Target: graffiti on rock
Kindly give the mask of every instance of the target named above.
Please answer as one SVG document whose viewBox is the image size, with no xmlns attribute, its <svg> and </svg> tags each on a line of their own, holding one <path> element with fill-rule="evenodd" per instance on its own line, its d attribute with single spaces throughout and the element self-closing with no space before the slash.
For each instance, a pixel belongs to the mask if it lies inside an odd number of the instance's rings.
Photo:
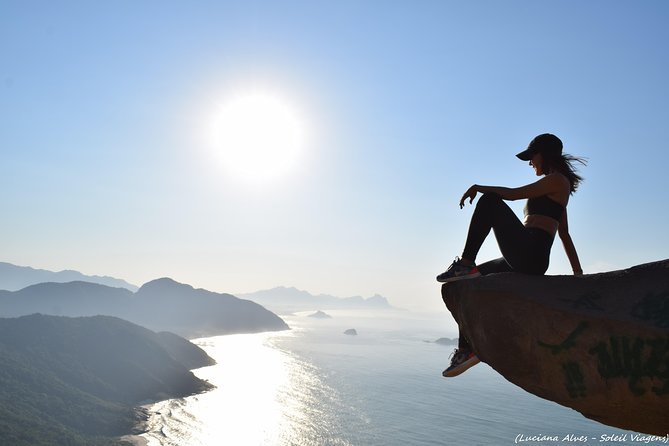
<svg viewBox="0 0 669 446">
<path fill-rule="evenodd" d="M 584 377 L 581 371 L 580 366 L 577 362 L 570 361 L 562 363 L 562 367 L 565 377 L 566 388 L 571 398 L 584 397 L 586 396 L 586 387 L 584 381 Z"/>
<path fill-rule="evenodd" d="M 586 351 L 596 362 L 598 374 L 605 380 L 618 378 L 626 380 L 630 391 L 633 395 L 640 396 L 650 390 L 657 396 L 669 395 L 669 337 L 648 338 L 621 336 L 611 336 L 607 339 L 598 342 Z M 574 360 L 569 351 L 576 346 L 579 336 L 588 329 L 587 321 L 582 321 L 576 328 L 569 333 L 563 341 L 558 344 L 550 344 L 538 340 L 538 345 L 549 350 L 552 355 L 568 354 L 560 364 L 564 375 L 565 387 L 571 398 L 585 397 L 587 390 L 582 365 Z"/>
<path fill-rule="evenodd" d="M 598 305 L 596 301 L 600 299 L 602 296 L 595 292 L 589 292 L 579 297 L 574 299 L 562 298 L 560 300 L 571 304 L 572 308 L 577 309 L 583 309 L 601 311 L 605 309 Z"/>
<path fill-rule="evenodd" d="M 572 347 L 576 345 L 576 340 L 579 335 L 588 328 L 588 322 L 583 321 L 559 344 L 548 344 L 538 340 L 538 344 L 542 347 L 547 348 L 555 355 L 567 350 Z"/>
<path fill-rule="evenodd" d="M 627 378 L 630 391 L 635 395 L 639 396 L 644 394 L 648 387 L 647 383 L 657 383 L 651 386 L 651 391 L 659 396 L 669 394 L 669 338 L 656 338 L 648 339 L 611 336 L 607 342 L 600 342 L 589 350 L 590 354 L 597 357 L 599 374 L 603 379 L 620 378 Z M 645 387 L 642 382 L 644 378 L 648 378 Z"/>
<path fill-rule="evenodd" d="M 638 319 L 652 322 L 656 326 L 662 328 L 669 328 L 669 291 L 665 291 L 658 293 L 649 293 L 634 306 L 631 313 L 632 316 Z"/>
</svg>

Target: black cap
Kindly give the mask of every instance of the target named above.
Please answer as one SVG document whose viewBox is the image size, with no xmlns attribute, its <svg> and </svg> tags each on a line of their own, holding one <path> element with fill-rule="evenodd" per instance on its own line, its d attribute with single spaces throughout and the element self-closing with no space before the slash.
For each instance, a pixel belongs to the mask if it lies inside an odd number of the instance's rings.
<svg viewBox="0 0 669 446">
<path fill-rule="evenodd" d="M 526 150 L 521 152 L 516 155 L 520 160 L 528 161 L 537 153 L 542 153 L 542 155 L 553 158 L 559 157 L 562 153 L 563 145 L 561 140 L 556 136 L 550 133 L 546 133 L 537 136 L 530 142 Z"/>
</svg>

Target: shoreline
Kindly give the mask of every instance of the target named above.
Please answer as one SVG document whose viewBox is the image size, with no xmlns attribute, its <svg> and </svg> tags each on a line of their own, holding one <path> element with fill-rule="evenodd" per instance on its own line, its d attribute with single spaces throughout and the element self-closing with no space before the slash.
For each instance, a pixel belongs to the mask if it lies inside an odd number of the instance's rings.
<svg viewBox="0 0 669 446">
<path fill-rule="evenodd" d="M 129 443 L 133 446 L 148 446 L 148 440 L 145 438 L 138 435 L 125 435 L 121 437 L 120 436 L 119 440 L 122 441 Z"/>
<path fill-rule="evenodd" d="M 140 435 L 142 435 L 147 432 L 148 426 L 148 421 L 151 414 L 150 411 L 150 405 L 156 402 L 147 402 L 145 405 L 133 407 L 137 420 L 134 427 L 130 433 L 119 437 L 119 440 L 129 443 L 133 446 L 148 446 L 148 440 Z"/>
</svg>

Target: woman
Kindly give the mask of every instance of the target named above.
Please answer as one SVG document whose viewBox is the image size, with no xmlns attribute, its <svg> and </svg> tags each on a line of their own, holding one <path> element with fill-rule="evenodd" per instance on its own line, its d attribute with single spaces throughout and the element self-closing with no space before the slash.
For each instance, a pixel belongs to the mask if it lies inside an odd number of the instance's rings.
<svg viewBox="0 0 669 446">
<path fill-rule="evenodd" d="M 583 178 L 576 173 L 574 161 L 585 165 L 585 160 L 562 153 L 563 144 L 557 136 L 547 133 L 536 136 L 524 151 L 515 156 L 528 162 L 542 179 L 519 188 L 473 185 L 463 195 L 460 202 L 460 208 L 464 207 L 467 197 L 471 205 L 478 192 L 483 194 L 477 204 L 471 221 L 467 238 L 461 258 L 457 258 L 445 272 L 436 277 L 438 281 L 445 283 L 501 272 L 516 272 L 543 275 L 548 267 L 551 248 L 555 234 L 558 233 L 575 275 L 582 275 L 582 271 L 576 250 L 569 234 L 566 208 L 570 197 L 577 189 Z M 461 334 L 458 347 L 453 354 L 450 366 L 442 373 L 446 377 L 457 376 L 480 361 Z M 476 266 L 475 260 L 481 246 L 492 228 L 503 257 Z M 524 223 L 520 221 L 504 200 L 527 199 Z"/>
</svg>

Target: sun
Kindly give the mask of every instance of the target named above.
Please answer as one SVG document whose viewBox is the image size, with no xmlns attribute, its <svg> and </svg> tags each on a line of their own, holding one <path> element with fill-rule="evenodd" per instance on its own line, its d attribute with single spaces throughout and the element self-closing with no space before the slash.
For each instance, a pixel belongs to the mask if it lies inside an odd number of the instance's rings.
<svg viewBox="0 0 669 446">
<path fill-rule="evenodd" d="M 215 117 L 213 126 L 215 152 L 226 170 L 231 174 L 242 179 L 254 181 L 269 181 L 285 175 L 292 171 L 297 165 L 302 153 L 304 142 L 304 134 L 303 123 L 295 109 L 285 100 L 274 94 L 258 92 L 238 96 L 224 103 Z"/>
</svg>

